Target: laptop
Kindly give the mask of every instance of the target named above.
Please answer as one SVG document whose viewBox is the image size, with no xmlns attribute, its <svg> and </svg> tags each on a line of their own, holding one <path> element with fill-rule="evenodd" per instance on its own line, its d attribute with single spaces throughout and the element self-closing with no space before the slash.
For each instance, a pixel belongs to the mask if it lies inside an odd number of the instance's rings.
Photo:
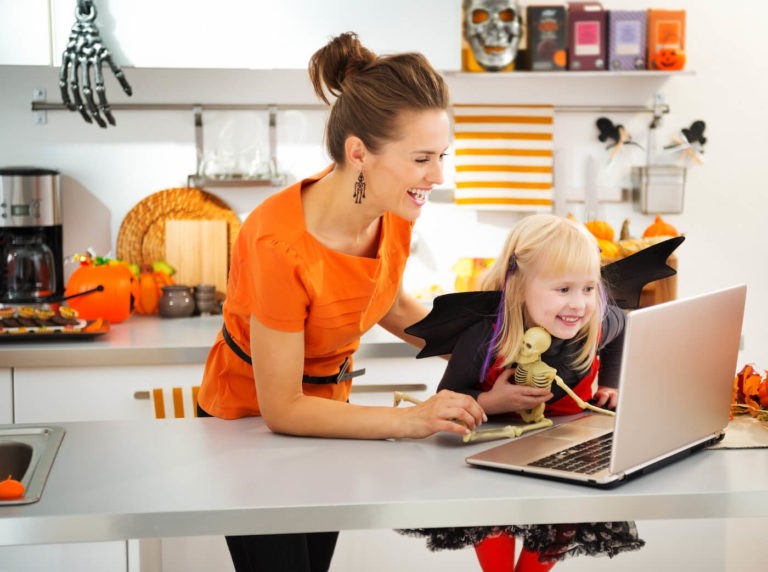
<svg viewBox="0 0 768 572">
<path fill-rule="evenodd" d="M 562 423 L 468 456 L 465 462 L 475 466 L 605 488 L 611 487 L 677 460 L 720 440 L 728 423 L 733 383 L 736 372 L 747 286 L 742 284 L 717 291 L 628 312 L 619 384 L 619 398 L 615 417 L 592 413 L 578 414 Z"/>
</svg>

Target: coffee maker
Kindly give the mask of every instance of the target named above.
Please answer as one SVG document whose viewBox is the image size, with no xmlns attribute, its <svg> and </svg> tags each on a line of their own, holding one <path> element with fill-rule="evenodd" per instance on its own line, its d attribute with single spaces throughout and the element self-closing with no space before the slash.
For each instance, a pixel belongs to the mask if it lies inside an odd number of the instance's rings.
<svg viewBox="0 0 768 572">
<path fill-rule="evenodd" d="M 32 167 L 7 167 L 0 170 L 0 304 L 42 304 L 60 301 L 64 293 L 63 258 L 63 239 L 59 171 Z"/>
</svg>

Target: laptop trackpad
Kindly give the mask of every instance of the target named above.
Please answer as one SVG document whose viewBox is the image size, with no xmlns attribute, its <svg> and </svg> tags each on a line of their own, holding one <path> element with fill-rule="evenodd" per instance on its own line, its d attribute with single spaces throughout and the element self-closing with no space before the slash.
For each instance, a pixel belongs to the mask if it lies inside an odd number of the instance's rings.
<svg viewBox="0 0 768 572">
<path fill-rule="evenodd" d="M 610 432 L 613 427 L 613 417 L 601 415 L 590 415 L 523 438 L 518 439 L 476 454 L 471 457 L 487 462 L 520 465 L 525 465 L 562 450 L 567 447 Z"/>
</svg>

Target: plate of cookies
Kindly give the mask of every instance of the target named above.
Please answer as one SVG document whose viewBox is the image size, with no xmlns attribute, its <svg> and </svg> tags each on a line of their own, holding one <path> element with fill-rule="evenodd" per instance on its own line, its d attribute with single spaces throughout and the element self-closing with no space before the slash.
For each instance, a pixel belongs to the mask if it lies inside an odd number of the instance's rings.
<svg viewBox="0 0 768 572">
<path fill-rule="evenodd" d="M 7 306 L 0 307 L 0 343 L 8 341 L 32 341 L 78 339 L 90 339 L 107 333 L 110 328 L 109 322 L 101 319 L 91 320 L 84 320 L 79 317 L 77 311 L 67 306 L 62 305 L 56 310 L 44 307 L 20 306 L 21 307 Z"/>
</svg>

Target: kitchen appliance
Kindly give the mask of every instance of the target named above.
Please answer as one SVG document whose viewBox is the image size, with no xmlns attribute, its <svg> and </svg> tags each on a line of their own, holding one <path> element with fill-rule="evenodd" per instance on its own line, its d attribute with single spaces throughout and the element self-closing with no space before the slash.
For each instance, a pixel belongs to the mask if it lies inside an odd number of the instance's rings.
<svg viewBox="0 0 768 572">
<path fill-rule="evenodd" d="M 64 293 L 63 270 L 63 237 L 59 172 L 51 169 L 31 167 L 0 167 L 0 261 L 0 303 L 11 304 L 36 304 L 59 301 Z"/>
</svg>

